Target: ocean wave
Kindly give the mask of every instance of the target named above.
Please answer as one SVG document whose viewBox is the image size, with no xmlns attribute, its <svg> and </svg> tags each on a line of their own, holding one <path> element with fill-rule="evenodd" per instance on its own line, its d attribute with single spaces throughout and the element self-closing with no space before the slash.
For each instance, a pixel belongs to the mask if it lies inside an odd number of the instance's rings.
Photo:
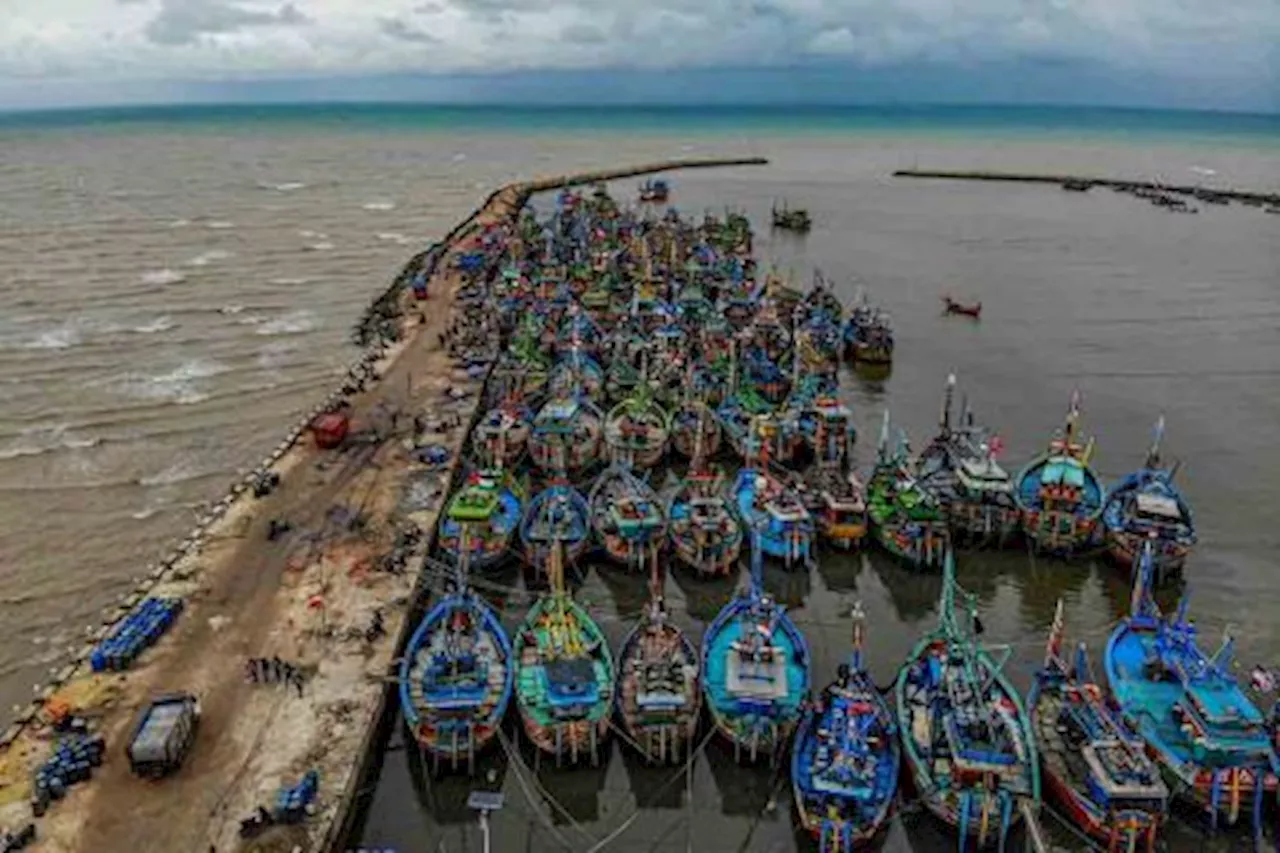
<svg viewBox="0 0 1280 853">
<path fill-rule="evenodd" d="M 362 209 L 369 211 L 389 211 L 395 209 L 396 203 L 389 201 L 375 201 L 363 204 Z"/>
<path fill-rule="evenodd" d="M 90 448 L 99 445 L 103 439 L 75 434 L 69 424 L 58 424 L 54 425 L 37 425 L 23 430 L 13 442 L 0 448 L 0 460 L 14 459 L 22 457 L 42 455 L 63 450 L 74 450 Z"/>
<path fill-rule="evenodd" d="M 24 349 L 47 350 L 65 349 L 75 346 L 81 342 L 83 338 L 81 329 L 77 325 L 69 323 L 60 327 L 46 331 L 22 345 Z"/>
<path fill-rule="evenodd" d="M 215 261 L 222 260 L 232 257 L 232 252 L 220 249 L 212 249 L 198 255 L 187 261 L 187 266 L 198 267 L 206 266 Z"/>
<path fill-rule="evenodd" d="M 165 315 L 156 318 L 146 323 L 136 326 L 131 329 L 134 333 L 143 334 L 152 334 L 166 331 L 175 328 L 176 324 L 169 316 Z"/>
<path fill-rule="evenodd" d="M 286 357 L 298 351 L 300 347 L 297 343 L 286 341 L 276 341 L 265 346 L 257 353 L 257 364 L 265 370 L 274 370 L 286 362 Z"/>
<path fill-rule="evenodd" d="M 123 393 L 139 399 L 169 402 L 180 405 L 192 405 L 208 399 L 209 395 L 200 385 L 202 381 L 226 372 L 229 368 L 218 362 L 194 358 L 165 373 L 156 375 L 128 374 L 116 382 Z"/>
<path fill-rule="evenodd" d="M 180 228 L 188 226 L 190 224 L 190 220 L 186 219 L 178 219 L 172 221 L 168 223 L 168 228 Z"/>
<path fill-rule="evenodd" d="M 319 240 L 327 239 L 328 235 L 322 232 L 303 229 L 298 231 L 299 236 L 305 239 L 321 239 Z"/>
<path fill-rule="evenodd" d="M 334 243 L 327 241 L 322 241 L 306 246 L 307 249 L 315 251 L 326 251 L 334 248 Z"/>
<path fill-rule="evenodd" d="M 233 315 L 238 314 L 244 311 L 245 307 L 243 304 L 232 303 L 221 307 L 217 310 L 224 315 Z"/>
<path fill-rule="evenodd" d="M 401 245 L 411 242 L 411 238 L 403 234 L 395 232 L 381 232 L 375 235 L 378 240 L 388 242 L 392 242 Z"/>
<path fill-rule="evenodd" d="M 235 227 L 233 222 L 222 220 L 215 220 L 207 223 L 207 228 L 215 230 L 224 230 L 231 229 Z"/>
<path fill-rule="evenodd" d="M 466 153 L 459 152 L 452 155 L 452 162 L 461 162 L 467 159 Z"/>
<path fill-rule="evenodd" d="M 178 271 L 167 268 L 145 272 L 141 276 L 141 280 L 144 284 L 155 285 L 166 285 L 179 283 L 185 280 L 185 275 Z"/>
<path fill-rule="evenodd" d="M 311 279 L 304 277 L 278 277 L 270 279 L 269 283 L 274 285 L 287 286 L 292 286 L 307 284 Z"/>
<path fill-rule="evenodd" d="M 285 182 L 273 184 L 265 182 L 261 182 L 257 185 L 262 189 L 271 190 L 284 193 L 291 192 L 306 188 L 308 184 L 301 182 Z"/>
<path fill-rule="evenodd" d="M 201 470 L 189 460 L 183 459 L 171 464 L 162 470 L 153 474 L 138 477 L 137 484 L 149 487 L 174 485 L 206 476 L 208 472 Z"/>
<path fill-rule="evenodd" d="M 311 331 L 317 327 L 318 323 L 313 312 L 306 310 L 297 310 L 274 318 L 258 321 L 256 332 L 261 335 L 276 335 L 299 334 Z"/>
</svg>

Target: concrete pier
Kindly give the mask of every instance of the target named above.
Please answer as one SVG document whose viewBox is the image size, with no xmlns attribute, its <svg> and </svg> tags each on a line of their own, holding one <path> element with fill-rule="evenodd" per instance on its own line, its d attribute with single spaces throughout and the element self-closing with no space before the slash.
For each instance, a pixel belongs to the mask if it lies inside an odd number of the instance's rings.
<svg viewBox="0 0 1280 853">
<path fill-rule="evenodd" d="M 1200 185 L 1167 184 L 1150 181 L 1084 176 L 985 171 L 903 169 L 893 172 L 893 177 L 977 181 L 1052 184 L 1073 184 L 1083 186 L 1099 186 L 1123 191 L 1144 190 L 1193 196 L 1208 195 L 1247 203 L 1280 205 L 1280 193 L 1224 188 L 1216 188 Z"/>
<path fill-rule="evenodd" d="M 340 851 L 356 815 L 359 793 L 384 739 L 394 695 L 389 676 L 410 632 L 414 604 L 425 592 L 416 568 L 429 548 L 481 395 L 482 383 L 455 366 L 439 343 L 461 282 L 451 263 L 475 229 L 513 220 L 533 192 L 681 169 L 767 163 L 761 158 L 670 161 L 629 168 L 544 178 L 501 187 L 432 250 L 414 257 L 393 288 L 381 295 L 380 323 L 397 323 L 394 343 L 373 337 L 344 382 L 360 374 L 370 379 L 363 391 L 330 394 L 324 404 L 350 403 L 351 435 L 343 451 L 317 449 L 304 427 L 323 407 L 312 409 L 257 469 L 239 477 L 226 497 L 212 503 L 200 526 L 140 578 L 138 587 L 89 631 L 87 644 L 0 736 L 0 827 L 37 826 L 36 852 L 77 853 L 104 851 Z M 133 777 L 124 753 L 138 715 L 151 699 L 178 690 L 197 694 L 203 711 L 194 749 L 179 773 L 156 783 Z M 48 720 L 58 706 L 83 716 L 106 738 L 106 761 L 36 819 L 30 804 L 32 776 L 57 742 Z M 87 658 L 95 643 L 147 596 L 181 597 L 187 606 L 172 628 L 124 672 L 93 674 Z M 274 805 L 277 791 L 314 768 L 321 776 L 317 813 L 299 826 L 275 828 L 252 842 L 239 839 L 239 821 Z M 462 426 L 424 438 L 451 450 L 450 468 L 432 472 L 412 458 L 411 415 L 446 408 Z M 301 694 L 287 685 L 250 683 L 244 670 L 248 658 L 275 656 L 299 666 L 306 676 Z M 401 574 L 378 571 L 379 560 L 392 552 L 397 534 L 411 524 L 425 533 Z M 426 311 L 404 310 L 412 296 L 404 284 L 421 271 L 431 276 Z M 407 506 L 403 499 L 413 483 L 431 484 L 435 496 L 428 506 Z M 254 485 L 266 474 L 280 479 L 268 495 L 254 497 Z M 375 611 L 381 612 L 385 635 L 365 636 Z M 461 402 L 444 399 L 450 386 L 476 391 Z M 267 538 L 281 520 L 289 530 Z"/>
</svg>

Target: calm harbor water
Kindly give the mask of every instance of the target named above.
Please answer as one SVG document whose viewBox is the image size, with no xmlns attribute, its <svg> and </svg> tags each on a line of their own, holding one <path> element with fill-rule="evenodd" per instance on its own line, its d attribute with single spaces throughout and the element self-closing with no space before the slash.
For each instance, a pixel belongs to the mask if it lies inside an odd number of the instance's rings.
<svg viewBox="0 0 1280 853">
<path fill-rule="evenodd" d="M 1273 434 L 1280 412 L 1280 218 L 1235 205 L 1181 217 L 1111 192 L 1064 193 L 1052 188 L 891 180 L 887 172 L 908 165 L 1066 171 L 1276 188 L 1280 154 L 1275 138 L 1206 145 L 1203 136 L 1033 133 L 832 130 L 798 135 L 781 129 L 672 127 L 666 134 L 533 130 L 220 121 L 216 123 L 0 128 L 0 488 L 0 709 L 23 700 L 98 609 L 125 590 L 235 474 L 260 459 L 295 418 L 321 398 L 348 357 L 349 324 L 412 251 L 444 232 L 495 186 L 512 178 L 699 153 L 764 154 L 771 167 L 674 175 L 674 202 L 689 214 L 732 205 L 764 224 L 774 199 L 809 207 L 816 225 L 807 239 L 761 234 L 757 255 L 805 283 L 816 266 L 850 298 L 859 284 L 894 315 L 900 345 L 891 375 L 883 380 L 843 377 L 859 425 L 858 459 L 867 468 L 884 408 L 920 447 L 933 431 L 945 374 L 955 372 L 979 416 L 1001 430 L 1011 469 L 1040 450 L 1077 387 L 1083 396 L 1085 430 L 1098 437 L 1097 465 L 1108 479 L 1140 464 L 1155 418 L 1167 416 L 1166 452 L 1186 460 L 1180 475 L 1197 512 L 1202 541 L 1187 570 L 1193 611 L 1210 645 L 1229 624 L 1243 664 L 1280 663 L 1274 556 L 1280 536 L 1271 522 L 1280 470 Z M 788 786 L 765 770 L 743 770 L 714 743 L 687 773 L 642 768 L 622 749 L 600 771 L 539 768 L 535 778 L 499 754 L 477 786 L 504 789 L 507 806 L 493 818 L 494 850 L 614 850 L 792 850 Z M 787 602 L 813 648 L 816 685 L 830 677 L 848 648 L 848 609 L 860 599 L 869 611 L 870 663 L 878 681 L 888 685 L 914 639 L 936 620 L 937 579 L 909 572 L 874 554 L 824 558 L 808 577 L 770 571 L 768 585 Z M 1128 600 L 1128 579 L 1103 562 L 1060 563 L 1006 553 L 960 555 L 960 581 L 979 596 L 989 641 L 1012 644 L 1014 682 L 1027 686 L 1058 597 L 1066 598 L 1069 634 L 1098 648 Z M 473 783 L 425 781 L 397 726 L 359 844 L 402 850 L 478 851 L 479 835 L 464 800 Z M 608 567 L 591 567 L 581 591 L 615 644 L 623 638 L 644 598 L 644 581 Z M 733 589 L 675 574 L 667 589 L 684 626 L 697 637 Z M 926 819 L 908 812 L 886 840 L 890 850 L 952 850 L 952 843 Z M 517 575 L 491 577 L 511 625 L 529 604 Z M 940 315 L 942 293 L 984 302 L 982 322 Z M 1171 850 L 1199 849 L 1197 834 L 1173 834 Z M 554 813 L 539 786 L 564 808 Z"/>
</svg>

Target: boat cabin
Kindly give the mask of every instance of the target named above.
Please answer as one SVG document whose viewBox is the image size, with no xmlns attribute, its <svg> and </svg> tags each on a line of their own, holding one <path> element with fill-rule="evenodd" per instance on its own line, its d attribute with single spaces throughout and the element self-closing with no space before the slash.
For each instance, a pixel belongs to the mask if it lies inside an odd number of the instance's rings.
<svg viewBox="0 0 1280 853">
<path fill-rule="evenodd" d="M 656 506 L 649 500 L 641 497 L 623 496 L 613 501 L 608 509 L 611 520 L 623 535 L 639 533 L 662 526 L 662 517 Z"/>
<path fill-rule="evenodd" d="M 1072 508 L 1081 501 L 1085 485 L 1085 469 L 1077 459 L 1069 456 L 1055 456 L 1047 460 L 1041 472 L 1039 493 L 1046 509 L 1053 509 L 1062 503 Z"/>
<path fill-rule="evenodd" d="M 1135 497 L 1134 507 L 1136 520 L 1155 526 L 1174 525 L 1180 524 L 1183 520 L 1183 514 L 1178 502 L 1175 498 L 1167 495 L 1154 494 L 1147 492 L 1138 492 Z"/>
<path fill-rule="evenodd" d="M 449 517 L 457 521 L 483 521 L 492 517 L 499 507 L 501 502 L 495 481 L 489 478 L 479 480 L 460 493 L 456 499 L 450 503 L 448 510 Z"/>
<path fill-rule="evenodd" d="M 673 714 L 683 710 L 689 701 L 686 690 L 687 678 L 686 666 L 681 661 L 668 659 L 646 663 L 639 671 L 636 700 L 638 707 L 647 714 L 660 713 Z"/>
<path fill-rule="evenodd" d="M 1008 473 L 993 459 L 988 457 L 984 459 L 976 458 L 962 458 L 956 468 L 957 479 L 968 490 L 978 493 L 991 493 L 1010 494 L 1013 489 Z"/>
<path fill-rule="evenodd" d="M 826 725 L 817 730 L 817 748 L 815 753 L 812 783 L 814 790 L 821 793 L 862 800 L 873 795 L 874 789 L 870 783 L 876 776 L 878 766 L 877 755 L 880 736 L 867 733 L 875 721 L 876 708 L 872 700 L 858 691 L 851 692 L 840 689 L 830 694 L 830 711 L 825 720 Z"/>
<path fill-rule="evenodd" d="M 579 718 L 600 701 L 600 688 L 596 675 L 594 662 L 588 658 L 574 658 L 549 661 L 542 668 L 549 708 L 553 716 L 560 718 Z"/>
</svg>

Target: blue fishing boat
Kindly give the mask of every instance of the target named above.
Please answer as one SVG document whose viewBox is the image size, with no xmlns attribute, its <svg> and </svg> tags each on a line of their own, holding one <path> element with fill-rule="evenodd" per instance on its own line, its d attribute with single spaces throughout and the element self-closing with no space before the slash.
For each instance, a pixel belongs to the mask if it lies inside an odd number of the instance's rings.
<svg viewBox="0 0 1280 853">
<path fill-rule="evenodd" d="M 1156 583 L 1172 572 L 1180 571 L 1197 537 L 1191 509 L 1174 480 L 1179 465 L 1164 467 L 1160 453 L 1160 446 L 1164 431 L 1164 417 L 1157 422 L 1153 442 L 1142 469 L 1128 475 L 1110 489 L 1103 504 L 1102 519 L 1109 553 L 1121 566 L 1132 567 L 1146 543 L 1151 542 Z"/>
<path fill-rule="evenodd" d="M 455 769 L 465 762 L 468 772 L 474 772 L 476 754 L 496 735 L 513 693 L 512 645 L 495 611 L 469 587 L 466 558 L 455 564 L 452 590 L 432 606 L 411 636 L 399 667 L 399 694 L 403 715 L 419 746 L 429 756 L 433 772 L 446 762 Z"/>
<path fill-rule="evenodd" d="M 1093 449 L 1093 439 L 1083 444 L 1079 439 L 1079 393 L 1073 392 L 1064 428 L 1053 436 L 1046 452 L 1027 465 L 1018 477 L 1015 495 L 1022 518 L 1023 530 L 1035 549 L 1060 556 L 1069 556 L 1093 544 L 1102 507 L 1103 486 L 1089 464 Z"/>
<path fill-rule="evenodd" d="M 728 576 L 739 558 L 744 538 L 741 526 L 724 493 L 725 477 L 721 470 L 701 467 L 695 462 L 690 472 L 677 486 L 668 505 L 669 536 L 675 556 L 704 576 Z"/>
<path fill-rule="evenodd" d="M 520 534 L 526 560 L 534 567 L 547 565 L 554 547 L 562 547 L 565 559 L 570 562 L 576 560 L 589 545 L 591 532 L 589 506 L 587 500 L 569 484 L 561 482 L 551 484 L 531 500 L 521 521 Z"/>
<path fill-rule="evenodd" d="M 527 444 L 534 463 L 544 471 L 555 476 L 577 475 L 597 462 L 602 454 L 604 425 L 602 412 L 588 399 L 574 394 L 554 397 L 545 404 L 535 417 Z"/>
<path fill-rule="evenodd" d="M 763 591 L 762 579 L 763 551 L 758 531 L 753 538 L 751 569 L 746 587 L 720 611 L 705 633 L 702 650 L 705 700 L 716 729 L 733 743 L 736 761 L 746 756 L 751 762 L 767 756 L 772 764 L 779 759 L 799 721 L 809 686 L 810 657 L 804 638 L 782 607 Z"/>
<path fill-rule="evenodd" d="M 1117 705 L 1106 697 L 1093 675 L 1084 643 L 1079 644 L 1071 664 L 1061 656 L 1064 632 L 1063 601 L 1059 599 L 1049 636 L 1043 667 L 1037 672 L 1027 702 L 1031 726 L 1039 748 L 1042 773 L 1049 796 L 1071 823 L 1105 846 L 1108 853 L 1144 849 L 1151 853 L 1167 811 L 1169 792 L 1154 761 L 1146 754 L 1143 742 L 1124 724 Z"/>
<path fill-rule="evenodd" d="M 943 562 L 943 583 L 939 609 L 939 626 L 919 640 L 899 673 L 895 688 L 896 706 L 910 777 L 922 802 L 933 815 L 959 832 L 961 853 L 973 842 L 980 849 L 994 843 L 1003 849 L 1013 826 L 1021 820 L 1033 834 L 1038 834 L 1037 816 L 1040 804 L 1040 781 L 1037 749 L 1021 699 L 1002 669 L 1012 653 L 1008 646 L 990 647 L 980 644 L 975 595 L 964 592 L 956 583 L 954 555 L 948 550 Z M 963 595 L 964 609 L 957 613 L 956 594 Z"/>
<path fill-rule="evenodd" d="M 888 706 L 863 662 L 864 615 L 860 602 L 853 609 L 853 641 L 850 662 L 840 665 L 836 679 L 826 687 L 820 699 L 806 711 L 797 731 L 791 766 L 793 793 L 801 826 L 816 840 L 823 853 L 846 853 L 871 841 L 887 823 L 897 788 L 901 754 L 896 724 Z"/>
<path fill-rule="evenodd" d="M 513 469 L 523 454 L 532 429 L 533 413 L 517 395 L 506 399 L 483 415 L 472 432 L 471 443 L 473 453 L 484 467 Z"/>
<path fill-rule="evenodd" d="M 624 465 L 613 465 L 601 474 L 588 497 L 593 530 L 607 554 L 627 567 L 642 570 L 654 560 L 663 544 L 667 526 L 667 520 L 662 502 L 654 490 Z"/>
<path fill-rule="evenodd" d="M 754 467 L 747 467 L 740 470 L 731 488 L 731 500 L 746 530 L 755 532 L 762 552 L 783 561 L 789 567 L 797 564 L 807 567 L 813 562 L 812 549 L 815 532 L 814 520 L 794 488 L 767 469 Z"/>
<path fill-rule="evenodd" d="M 511 475 L 500 470 L 474 471 L 448 502 L 439 526 L 438 543 L 442 552 L 455 561 L 461 560 L 464 542 L 468 547 L 467 563 L 475 569 L 490 565 L 505 556 L 522 516 L 524 490 Z"/>
<path fill-rule="evenodd" d="M 1206 810 L 1213 830 L 1223 817 L 1229 825 L 1238 821 L 1242 808 L 1251 808 L 1254 834 L 1261 841 L 1263 799 L 1267 791 L 1276 791 L 1278 764 L 1270 724 L 1239 684 L 1231 669 L 1234 642 L 1228 635 L 1212 657 L 1200 649 L 1197 629 L 1187 618 L 1188 599 L 1184 596 L 1175 614 L 1165 617 L 1151 595 L 1154 573 L 1153 547 L 1143 547 L 1135 577 L 1129 612 L 1110 636 L 1105 653 L 1105 667 L 1110 687 L 1127 723 L 1139 733 L 1160 765 L 1175 794 Z"/>
</svg>

